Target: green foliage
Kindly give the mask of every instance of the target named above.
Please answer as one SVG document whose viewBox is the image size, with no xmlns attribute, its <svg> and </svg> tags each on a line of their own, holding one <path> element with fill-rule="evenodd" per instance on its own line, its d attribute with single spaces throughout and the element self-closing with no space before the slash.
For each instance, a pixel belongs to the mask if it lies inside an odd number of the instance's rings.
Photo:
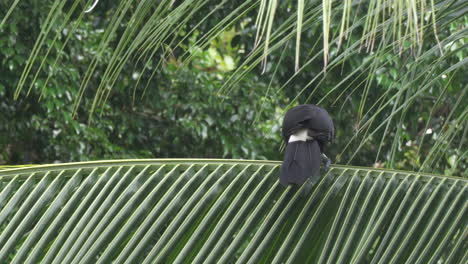
<svg viewBox="0 0 468 264">
<path fill-rule="evenodd" d="M 374 49 L 368 48 L 361 42 L 363 20 L 370 18 L 366 14 L 369 1 L 362 1 L 350 13 L 354 20 L 346 41 L 340 46 L 338 37 L 334 38 L 330 47 L 330 63 L 325 72 L 319 56 L 324 50 L 321 46 L 322 38 L 317 38 L 322 30 L 320 5 L 310 4 L 305 14 L 304 26 L 308 28 L 302 32 L 300 57 L 303 65 L 297 73 L 291 72 L 297 48 L 294 44 L 293 20 L 287 11 L 286 3 L 278 5 L 274 27 L 278 29 L 272 33 L 268 63 L 264 65 L 268 72 L 274 72 L 273 77 L 278 79 L 287 96 L 301 103 L 319 103 L 333 115 L 337 128 L 337 138 L 330 151 L 339 163 L 353 164 L 424 171 L 429 171 L 466 176 L 468 170 L 467 133 L 468 115 L 464 101 L 468 100 L 466 81 L 466 49 L 461 48 L 466 41 L 466 17 L 456 10 L 437 5 L 439 13 L 437 34 L 444 54 L 440 54 L 439 42 L 435 38 L 432 27 L 427 26 L 421 31 L 424 39 L 419 48 L 415 50 L 409 40 L 403 48 L 388 35 L 394 22 L 390 19 L 378 27 Z M 261 44 L 249 60 L 249 65 L 260 66 L 264 59 L 263 48 Z M 330 29 L 337 36 L 341 26 L 339 18 L 331 21 Z M 290 66 L 276 70 L 271 61 Z M 460 1 L 451 1 L 447 5 L 453 7 L 461 5 Z M 335 12 L 342 12 L 338 3 Z M 449 164 L 450 159 L 458 161 Z"/>
<path fill-rule="evenodd" d="M 136 159 L 47 165 L 0 171 L 0 262 L 17 263 L 75 263 L 328 263 L 464 263 L 466 251 L 468 179 L 399 171 L 342 166 L 333 166 L 314 188 L 282 187 L 278 181 L 279 162 L 264 161 L 169 159 L 140 160 Z"/>
<path fill-rule="evenodd" d="M 464 103 L 467 99 L 466 72 L 466 19 L 463 0 L 401 1 L 394 10 L 389 10 L 391 1 L 219 1 L 213 0 L 175 1 L 136 1 L 100 2 L 91 13 L 83 14 L 85 7 L 81 1 L 42 1 L 22 0 L 11 3 L 1 2 L 2 28 L 0 58 L 0 100 L 0 163 L 15 164 L 131 157 L 227 157 L 280 159 L 278 130 L 284 111 L 296 103 L 316 103 L 326 108 L 333 116 L 337 130 L 337 139 L 326 151 L 338 163 L 404 169 L 466 176 L 468 171 L 467 134 L 468 115 Z M 324 70 L 324 58 L 329 61 Z"/>
<path fill-rule="evenodd" d="M 61 161 L 103 159 L 117 157 L 181 157 L 278 158 L 280 113 L 277 107 L 283 96 L 279 91 L 264 95 L 268 83 L 253 74 L 248 75 L 237 87 L 231 97 L 217 93 L 239 60 L 241 45 L 232 42 L 239 33 L 234 27 L 212 40 L 211 45 L 205 48 L 194 45 L 198 38 L 192 37 L 180 52 L 188 52 L 193 58 L 191 64 L 184 64 L 179 58 L 172 56 L 165 59 L 163 71 L 152 74 L 151 70 L 142 73 L 132 67 L 124 68 L 125 75 L 119 78 L 105 104 L 98 107 L 92 121 L 88 120 L 89 110 L 93 105 L 93 88 L 87 89 L 75 117 L 73 113 L 75 100 L 79 95 L 79 87 L 87 66 L 92 60 L 92 54 L 97 52 L 102 29 L 108 21 L 101 21 L 98 15 L 85 21 L 74 22 L 62 29 L 53 31 L 59 36 L 53 43 L 52 53 L 61 54 L 60 60 L 46 59 L 42 68 L 49 70 L 38 75 L 34 87 L 27 96 L 24 90 L 18 100 L 13 99 L 14 88 L 34 42 L 31 38 L 39 33 L 38 27 L 33 29 L 30 25 L 39 25 L 45 13 L 36 13 L 38 9 L 46 9 L 49 5 L 46 1 L 34 9 L 26 8 L 21 12 L 15 12 L 4 30 L 0 41 L 2 65 L 0 71 L 4 77 L 0 82 L 1 113 L 0 118 L 0 163 L 12 164 L 39 163 Z M 100 65 L 91 80 L 91 86 L 97 87 L 103 70 Z M 147 89 L 129 89 L 137 81 L 144 83 Z M 111 48 L 107 48 L 102 58 L 103 62 L 110 60 Z M 70 31 L 77 26 L 65 49 L 61 51 Z M 263 114 L 257 114 L 261 108 Z"/>
</svg>

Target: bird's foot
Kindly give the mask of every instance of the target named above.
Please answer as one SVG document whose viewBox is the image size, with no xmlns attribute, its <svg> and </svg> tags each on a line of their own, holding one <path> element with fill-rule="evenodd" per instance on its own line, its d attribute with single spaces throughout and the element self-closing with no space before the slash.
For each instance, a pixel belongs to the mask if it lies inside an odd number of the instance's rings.
<svg viewBox="0 0 468 264">
<path fill-rule="evenodd" d="M 325 173 L 329 171 L 331 163 L 331 161 L 324 153 L 320 154 L 322 155 L 323 163 L 324 161 L 324 166 L 323 170 Z"/>
</svg>

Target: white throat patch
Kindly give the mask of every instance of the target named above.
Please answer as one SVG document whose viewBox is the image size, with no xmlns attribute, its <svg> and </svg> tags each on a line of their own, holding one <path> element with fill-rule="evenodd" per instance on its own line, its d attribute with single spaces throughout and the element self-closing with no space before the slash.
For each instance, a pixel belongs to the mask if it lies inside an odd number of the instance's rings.
<svg viewBox="0 0 468 264">
<path fill-rule="evenodd" d="M 299 130 L 295 133 L 290 136 L 288 143 L 294 142 L 297 141 L 307 141 L 308 139 L 312 139 L 312 137 L 308 136 L 308 129 L 304 128 Z"/>
</svg>

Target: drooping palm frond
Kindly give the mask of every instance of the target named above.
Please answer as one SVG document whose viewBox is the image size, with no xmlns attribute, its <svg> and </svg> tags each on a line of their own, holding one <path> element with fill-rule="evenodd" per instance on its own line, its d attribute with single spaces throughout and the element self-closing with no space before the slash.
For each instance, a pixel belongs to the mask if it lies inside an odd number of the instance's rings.
<svg viewBox="0 0 468 264">
<path fill-rule="evenodd" d="M 315 17 L 313 23 L 323 23 L 323 48 L 324 64 L 328 65 L 329 47 L 336 40 L 330 41 L 331 24 L 332 14 L 343 12 L 336 42 L 341 46 L 344 37 L 350 34 L 356 26 L 350 22 L 351 10 L 365 5 L 363 20 L 360 24 L 363 28 L 360 43 L 372 51 L 378 35 L 388 31 L 392 32 L 394 43 L 401 52 L 405 41 L 409 41 L 412 45 L 422 45 L 425 27 L 432 26 L 436 35 L 435 28 L 437 24 L 436 11 L 449 12 L 448 7 L 455 9 L 460 8 L 453 4 L 458 1 L 452 0 L 440 1 L 436 3 L 432 0 L 388 1 L 376 0 L 352 2 L 348 0 L 334 4 L 332 0 L 317 1 L 309 3 L 302 0 L 298 0 L 296 23 L 285 22 L 292 26 L 289 30 L 296 34 L 296 69 L 299 69 L 299 54 L 301 38 L 301 32 L 307 29 L 304 24 L 305 20 Z M 86 89 L 90 78 L 95 69 L 104 49 L 109 46 L 110 41 L 117 41 L 118 45 L 104 75 L 96 96 L 96 103 L 106 98 L 105 86 L 111 86 L 115 82 L 124 65 L 136 56 L 140 59 L 146 58 L 143 64 L 147 63 L 149 59 L 167 43 L 181 44 L 170 40 L 176 38 L 183 27 L 197 12 L 201 12 L 210 0 L 198 0 L 186 1 L 175 7 L 173 1 L 139 1 L 127 0 L 120 1 L 115 10 L 115 14 L 105 31 L 94 61 L 90 65 L 82 83 L 81 90 Z M 71 15 L 84 6 L 78 5 L 79 1 L 75 1 L 71 8 L 64 5 L 63 1 L 55 1 L 50 10 L 29 61 L 18 84 L 17 93 L 24 87 L 34 65 L 38 63 L 41 65 L 36 69 L 36 77 L 31 80 L 30 90 L 38 73 L 44 70 L 42 66 L 45 58 L 39 63 L 37 55 L 43 48 L 49 53 L 53 45 L 45 45 L 45 39 L 58 37 L 51 31 L 52 25 L 63 29 L 70 23 L 69 19 Z M 265 60 L 271 51 L 269 46 L 272 41 L 276 10 L 287 6 L 277 4 L 277 0 L 248 0 L 242 9 L 233 10 L 233 16 L 228 20 L 221 21 L 217 28 L 221 29 L 225 24 L 230 24 L 243 18 L 245 12 L 255 6 L 260 5 L 256 22 L 257 31 L 255 43 L 257 48 L 262 43 L 263 55 L 261 60 Z M 122 35 L 117 36 L 115 31 L 129 12 L 133 13 Z M 19 1 L 15 1 L 2 21 L 1 25 L 5 24 L 9 16 L 17 6 Z M 59 14 L 66 14 L 67 19 L 58 22 L 57 18 Z M 78 23 L 87 17 L 80 15 L 74 23 Z M 308 13 L 304 11 L 312 8 L 319 13 Z M 220 1 L 218 8 L 221 9 L 227 1 Z M 91 1 L 93 8 L 99 1 Z M 208 13 L 208 17 L 214 14 L 216 9 Z M 432 23 L 423 22 L 431 18 Z M 56 34 L 60 34 L 61 30 L 55 30 Z M 72 28 L 69 35 L 74 33 Z M 320 16 L 323 21 L 317 20 Z"/>
<path fill-rule="evenodd" d="M 342 166 L 334 166 L 311 191 L 303 188 L 282 187 L 276 179 L 280 162 L 228 160 L 189 160 L 163 159 L 159 160 L 137 160 L 105 161 L 48 165 L 0 171 L 0 262 L 18 263 L 163 263 L 429 263 L 441 261 L 445 263 L 463 263 L 466 257 L 468 211 L 466 201 L 468 194 L 466 179 L 406 172 Z"/>
<path fill-rule="evenodd" d="M 205 47 L 218 35 L 247 16 L 256 16 L 253 48 L 225 83 L 220 93 L 228 94 L 237 82 L 257 67 L 267 67 L 267 57 L 287 49 L 289 44 L 295 42 L 295 72 L 288 81 L 282 84 L 282 89 L 288 88 L 294 80 L 307 76 L 308 66 L 315 64 L 326 65 L 303 84 L 303 88 L 291 102 L 310 102 L 313 97 L 314 103 L 346 106 L 347 98 L 359 98 L 356 112 L 355 129 L 349 144 L 340 154 L 341 162 L 350 163 L 370 143 L 378 145 L 375 157 L 376 162 L 384 155 L 389 167 L 394 167 L 399 146 L 404 143 L 399 135 L 403 126 L 408 123 L 407 114 L 418 104 L 429 90 L 436 99 L 425 103 L 432 104 L 434 110 L 443 103 L 442 98 L 455 77 L 459 78 L 466 71 L 467 59 L 451 60 L 459 53 L 466 55 L 466 25 L 447 34 L 453 21 L 466 18 L 467 1 L 455 0 L 424 0 L 314 1 L 247 0 L 234 8 L 212 28 L 201 30 L 201 26 L 226 8 L 229 1 L 195 0 L 176 2 L 170 0 L 158 1 L 148 0 L 142 1 L 126 0 L 115 3 L 109 25 L 105 26 L 99 46 L 81 79 L 80 92 L 75 105 L 76 110 L 92 79 L 98 78 L 98 86 L 92 88 L 95 95 L 91 113 L 106 101 L 124 68 L 134 64 L 139 75 L 138 80 L 129 89 L 140 87 L 144 90 L 150 85 L 142 81 L 145 72 L 152 76 L 161 69 L 167 57 L 198 31 L 200 35 L 195 43 L 196 47 Z M 58 40 L 63 29 L 68 29 L 66 44 L 80 23 L 88 18 L 84 11 L 98 1 L 90 1 L 85 5 L 80 1 L 72 1 L 70 5 L 65 5 L 63 1 L 51 1 L 51 8 L 41 27 L 41 32 L 18 84 L 16 96 L 24 89 L 34 89 L 39 74 L 49 74 L 44 63 L 50 55 L 58 66 L 63 52 L 52 55 L 53 46 L 46 42 Z M 441 134 L 428 152 L 423 154 L 425 159 L 415 168 L 429 173 L 441 158 L 440 149 L 449 147 L 460 152 L 458 160 L 467 160 L 463 154 L 467 141 L 460 140 L 466 133 L 467 116 L 461 109 L 467 96 L 466 87 L 461 89 L 460 102 L 451 110 L 450 119 L 441 125 Z M 318 100 L 314 96 L 325 87 L 330 72 L 339 69 L 351 58 L 365 57 L 337 82 L 334 87 Z M 399 70 L 392 85 L 379 90 L 380 94 L 370 99 L 380 72 L 387 70 L 389 65 Z M 314 42 L 309 57 L 303 57 L 300 52 L 304 42 Z M 1 23 L 5 24 L 18 4 L 18 0 L 13 2 Z M 427 141 L 423 132 L 417 139 L 418 153 Z M 180 61 L 187 63 L 193 58 L 188 51 L 180 55 Z M 322 34 L 311 39 L 304 34 L 318 28 Z M 109 61 L 103 61 L 104 54 L 111 48 L 112 52 Z M 194 22 L 193 18 L 201 13 L 206 16 Z M 206 6 L 217 2 L 215 8 L 207 11 Z M 95 77 L 98 67 L 103 68 L 102 75 Z M 40 88 L 46 87 L 47 81 Z"/>
<path fill-rule="evenodd" d="M 313 6 L 320 6 L 323 34 L 323 48 L 324 68 L 327 68 L 330 46 L 331 20 L 341 13 L 338 41 L 338 48 L 342 45 L 343 39 L 348 38 L 352 24 L 351 19 L 352 9 L 358 9 L 365 5 L 364 12 L 370 14 L 365 17 L 360 44 L 369 50 L 373 50 L 378 33 L 383 27 L 386 21 L 391 21 L 391 35 L 393 40 L 397 42 L 400 52 L 404 49 L 403 44 L 404 40 L 409 40 L 413 48 L 421 47 L 424 35 L 424 29 L 427 23 L 432 26 L 435 37 L 438 42 L 437 31 L 436 14 L 439 10 L 433 0 L 386 1 L 382 0 L 354 1 L 349 0 L 341 1 L 326 0 L 306 2 L 302 0 L 297 0 L 296 47 L 296 71 L 299 67 L 299 52 L 300 46 L 305 4 Z M 265 36 L 264 58 L 266 58 L 268 51 L 274 18 L 276 9 L 279 8 L 276 0 L 262 0 L 261 5 L 256 22 L 257 31 L 256 38 L 256 44 Z M 443 49 L 439 45 L 441 53 Z"/>
<path fill-rule="evenodd" d="M 399 135 L 399 131 L 408 122 L 405 117 L 405 113 L 419 104 L 423 96 L 430 90 L 436 96 L 437 101 L 433 108 L 439 107 L 444 96 L 444 92 L 451 83 L 454 77 L 460 77 L 466 69 L 468 59 L 461 59 L 452 63 L 447 62 L 456 55 L 466 49 L 465 40 L 468 32 L 464 26 L 458 31 L 426 48 L 415 51 L 407 50 L 405 55 L 401 56 L 402 49 L 401 42 L 412 43 L 409 35 L 405 35 L 403 39 L 392 39 L 390 35 L 398 17 L 390 17 L 383 21 L 376 31 L 368 32 L 364 31 L 363 39 L 372 39 L 372 53 L 356 67 L 321 98 L 317 103 L 322 104 L 331 97 L 335 96 L 333 105 L 345 101 L 344 95 L 349 97 L 354 94 L 360 99 L 357 116 L 357 128 L 347 146 L 341 150 L 339 156 L 348 155 L 343 161 L 350 164 L 365 144 L 371 144 L 376 140 L 375 135 L 381 134 L 381 140 L 379 150 L 375 159 L 379 160 L 379 154 L 385 138 L 388 142 L 390 134 Z M 271 35 L 268 42 L 261 44 L 257 52 L 253 52 L 251 57 L 245 62 L 224 86 L 228 86 L 238 81 L 250 70 L 264 60 L 268 54 L 280 49 L 293 39 L 295 26 L 290 17 L 280 25 Z M 451 129 L 444 129 L 444 137 L 440 137 L 437 145 L 432 146 L 430 153 L 436 152 L 441 153 L 438 147 L 442 144 L 447 148 L 452 140 L 463 138 L 466 133 L 464 127 L 468 119 L 459 103 L 466 100 L 466 91 L 468 87 L 463 87 L 459 99 L 452 107 L 450 117 L 443 126 Z M 380 71 L 388 69 L 396 60 L 402 71 L 396 75 L 390 90 L 383 90 L 378 100 L 368 106 L 368 95 L 372 85 Z M 437 23 L 440 28 L 448 28 L 454 20 L 461 19 L 464 15 L 458 10 L 466 8 L 466 3 L 458 1 L 445 1 L 435 4 L 436 9 L 444 11 L 437 19 Z M 352 42 L 348 42 L 348 46 L 328 62 L 328 71 L 342 66 L 344 62 L 353 56 L 360 56 L 362 42 L 362 38 Z M 327 78 L 327 71 L 324 67 L 299 93 L 293 101 L 293 103 L 314 85 L 315 87 L 305 102 L 309 102 L 310 98 L 323 87 L 323 83 Z M 306 10 L 303 25 L 306 30 L 320 23 L 321 6 Z M 326 52 L 326 45 L 320 51 L 306 61 L 303 67 L 281 87 L 286 88 L 295 78 L 300 77 L 303 70 L 309 65 L 317 61 L 320 55 Z M 434 163 L 442 157 L 431 154 L 425 158 L 424 164 L 418 168 L 422 171 L 432 171 L 434 166 L 428 165 Z M 353 22 L 348 31 L 352 32 L 361 27 L 365 26 L 370 16 L 363 16 Z M 402 140 L 394 136 L 391 153 L 388 159 L 390 167 L 393 167 L 395 153 Z M 433 29 L 427 24 L 421 24 L 421 42 L 428 43 L 427 38 L 434 37 L 427 33 Z M 419 141 L 418 154 L 424 141 L 425 132 L 414 141 Z M 336 34 L 331 43 L 341 43 L 341 34 Z M 466 145 L 459 143 L 458 148 L 461 153 Z M 380 39 L 380 43 L 374 48 L 375 38 Z M 353 145 L 356 139 L 361 139 L 359 144 Z M 466 159 L 466 155 L 461 155 L 460 160 Z M 441 47 L 445 47 L 446 52 L 441 52 Z M 364 86 L 358 83 L 363 79 Z M 268 43 L 274 43 L 269 48 Z M 382 112 L 387 114 L 382 118 Z M 440 87 L 435 91 L 433 87 Z M 269 52 L 261 52 L 262 49 Z M 391 127 L 392 123 L 397 125 Z M 432 102 L 422 102 L 426 104 Z"/>
</svg>

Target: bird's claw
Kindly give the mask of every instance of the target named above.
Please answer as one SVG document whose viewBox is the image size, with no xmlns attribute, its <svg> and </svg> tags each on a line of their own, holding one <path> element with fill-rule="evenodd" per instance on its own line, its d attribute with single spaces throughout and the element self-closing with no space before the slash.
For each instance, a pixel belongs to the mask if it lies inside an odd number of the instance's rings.
<svg viewBox="0 0 468 264">
<path fill-rule="evenodd" d="M 324 172 L 328 172 L 330 168 L 331 162 L 331 160 L 323 153 L 321 154 L 323 159 L 324 165 Z"/>
</svg>

